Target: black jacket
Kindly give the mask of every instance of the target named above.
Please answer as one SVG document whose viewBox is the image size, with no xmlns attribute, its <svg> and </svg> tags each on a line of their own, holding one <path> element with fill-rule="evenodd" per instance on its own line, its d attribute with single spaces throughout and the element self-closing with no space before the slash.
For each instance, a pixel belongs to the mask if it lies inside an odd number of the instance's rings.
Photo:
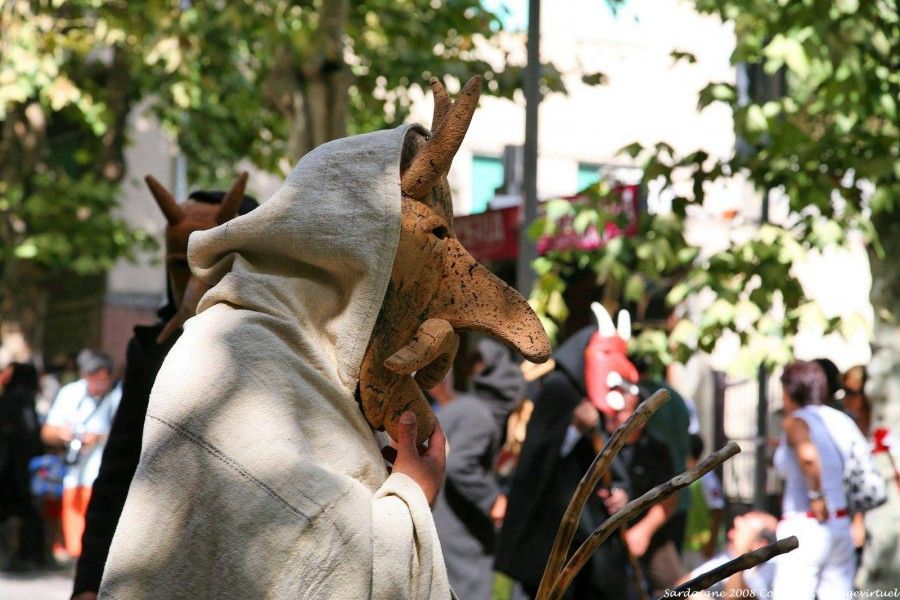
<svg viewBox="0 0 900 600">
<path fill-rule="evenodd" d="M 38 387 L 37 372 L 31 364 L 14 363 L 12 378 L 0 396 L 0 521 L 12 516 L 22 517 L 29 516 L 33 510 L 30 498 L 28 464 L 31 458 L 41 453 L 42 445 L 39 435 L 40 429 L 35 407 L 35 399 Z"/>
<path fill-rule="evenodd" d="M 569 338 L 554 354 L 557 368 L 542 379 L 517 468 L 512 480 L 507 513 L 499 538 L 495 564 L 496 568 L 521 582 L 526 590 L 533 594 L 538 586 L 564 512 L 579 482 L 593 460 L 595 453 L 592 442 L 583 436 L 567 456 L 561 458 L 560 450 L 575 407 L 586 394 L 584 388 L 584 349 L 596 328 L 587 327 Z M 612 536 L 598 550 L 576 579 L 567 596 L 573 598 L 625 598 L 628 594 L 627 558 L 619 536 Z M 602 502 L 595 494 L 591 494 L 580 521 L 572 546 L 573 551 L 608 515 Z M 618 460 L 613 463 L 613 485 L 631 492 L 624 466 Z"/>
<path fill-rule="evenodd" d="M 93 485 L 91 499 L 87 509 L 85 530 L 82 540 L 82 552 L 77 564 L 73 595 L 85 591 L 98 591 L 112 539 L 126 499 L 130 484 L 139 462 L 143 430 L 151 390 L 163 360 L 181 333 L 173 334 L 162 346 L 155 341 L 167 319 L 161 322 L 152 326 L 137 326 L 127 348 L 126 368 L 121 399 L 104 452 L 99 474 Z"/>
</svg>

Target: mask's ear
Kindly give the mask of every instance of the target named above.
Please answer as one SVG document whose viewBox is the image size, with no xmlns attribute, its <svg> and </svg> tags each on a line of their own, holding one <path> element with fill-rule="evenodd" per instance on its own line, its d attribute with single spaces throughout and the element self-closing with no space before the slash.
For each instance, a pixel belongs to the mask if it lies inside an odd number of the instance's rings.
<svg viewBox="0 0 900 600">
<path fill-rule="evenodd" d="M 632 331 L 630 314 L 627 310 L 621 309 L 618 314 L 617 329 L 618 335 L 623 341 L 627 342 L 631 339 Z"/>
<path fill-rule="evenodd" d="M 442 83 L 436 78 L 432 78 L 430 83 L 433 91 L 434 103 L 433 117 L 431 127 L 432 133 L 436 133 L 440 128 L 450 109 L 451 105 L 448 93 Z"/>
<path fill-rule="evenodd" d="M 409 167 L 401 174 L 401 188 L 405 196 L 417 200 L 422 200 L 431 190 L 440 178 L 446 175 L 466 133 L 477 105 L 480 94 L 481 79 L 478 75 L 469 80 L 443 118 L 439 116 L 446 106 L 442 100 L 436 100 L 435 117 L 441 119 L 439 128 L 415 157 Z"/>
<path fill-rule="evenodd" d="M 230 220 L 236 216 L 241 202 L 243 198 L 248 176 L 248 172 L 242 172 L 236 179 L 222 201 L 219 209 L 216 215 L 216 224 L 222 224 Z"/>
<path fill-rule="evenodd" d="M 595 301 L 591 303 L 591 309 L 594 313 L 597 320 L 599 332 L 602 337 L 612 337 L 616 335 L 616 328 L 606 308 L 600 303 Z"/>
<path fill-rule="evenodd" d="M 171 193 L 151 175 L 146 175 L 145 181 L 158 205 L 170 226 L 175 225 L 185 218 L 184 213 Z"/>
</svg>

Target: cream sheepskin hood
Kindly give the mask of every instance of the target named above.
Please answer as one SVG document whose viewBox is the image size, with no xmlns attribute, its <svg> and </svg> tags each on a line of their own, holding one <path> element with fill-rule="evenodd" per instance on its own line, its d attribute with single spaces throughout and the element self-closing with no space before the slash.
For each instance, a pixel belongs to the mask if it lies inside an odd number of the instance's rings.
<svg viewBox="0 0 900 600">
<path fill-rule="evenodd" d="M 401 211 L 400 152 L 409 126 L 396 129 L 336 140 L 313 150 L 300 161 L 275 194 L 254 211 L 215 228 L 190 235 L 189 259 L 193 272 L 212 286 L 162 366 L 150 399 L 140 461 L 112 545 L 100 592 L 102 598 L 134 599 L 139 598 L 450 598 L 449 586 L 429 507 L 418 485 L 403 474 L 388 475 L 376 436 L 367 423 L 354 396 L 360 365 L 386 290 L 399 237 Z"/>
</svg>

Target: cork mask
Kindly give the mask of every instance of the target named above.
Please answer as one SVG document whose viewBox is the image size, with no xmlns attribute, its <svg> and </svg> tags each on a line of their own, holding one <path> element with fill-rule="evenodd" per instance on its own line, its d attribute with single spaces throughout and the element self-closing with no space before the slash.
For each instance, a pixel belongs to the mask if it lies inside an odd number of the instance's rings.
<svg viewBox="0 0 900 600">
<path fill-rule="evenodd" d="M 146 175 L 145 181 L 166 219 L 165 240 L 166 251 L 165 258 L 168 281 L 176 307 L 176 313 L 166 324 L 157 338 L 157 343 L 163 343 L 174 333 L 180 330 L 186 321 L 195 314 L 197 305 L 201 297 L 209 288 L 203 281 L 192 275 L 188 266 L 187 255 L 188 238 L 192 232 L 211 228 L 229 221 L 237 214 L 249 175 L 245 172 L 239 175 L 219 205 L 202 202 L 190 198 L 179 204 L 171 193 L 152 176 Z"/>
<path fill-rule="evenodd" d="M 452 105 L 445 89 L 436 79 L 431 81 L 435 102 L 430 138 L 421 128 L 409 131 L 401 160 L 401 233 L 388 288 L 361 366 L 359 386 L 363 412 L 371 427 L 386 430 L 395 440 L 398 417 L 408 409 L 417 413 L 418 443 L 424 443 L 434 430 L 435 418 L 422 391 L 431 388 L 444 377 L 452 363 L 458 347 L 457 329 L 481 332 L 508 344 L 532 362 L 545 362 L 550 356 L 550 343 L 539 320 L 523 296 L 479 264 L 463 247 L 453 232 L 452 200 L 446 174 L 467 130 L 479 98 L 481 79 L 473 76 Z"/>
</svg>

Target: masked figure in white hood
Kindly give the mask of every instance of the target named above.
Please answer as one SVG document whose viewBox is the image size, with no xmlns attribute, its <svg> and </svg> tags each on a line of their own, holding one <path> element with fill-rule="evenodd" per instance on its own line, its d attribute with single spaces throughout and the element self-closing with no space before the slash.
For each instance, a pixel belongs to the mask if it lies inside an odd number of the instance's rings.
<svg viewBox="0 0 900 600">
<path fill-rule="evenodd" d="M 456 350 L 455 329 L 475 329 L 505 340 L 534 361 L 548 358 L 549 343 L 527 302 L 477 264 L 455 239 L 446 173 L 477 104 L 479 81 L 472 80 L 452 107 L 441 85 L 437 83 L 433 135 L 415 125 L 333 141 L 314 150 L 299 162 L 277 193 L 251 213 L 210 230 L 192 234 L 188 253 L 193 272 L 211 286 L 163 364 L 151 395 L 140 462 L 105 567 L 100 597 L 128 600 L 139 598 L 449 598 L 450 591 L 429 505 L 437 490 L 426 490 L 401 470 L 399 456 L 390 475 L 375 430 L 384 429 L 402 446 L 404 434 L 415 449 L 401 415 L 416 414 L 419 443 L 430 439 L 429 453 L 444 442 L 420 390 L 443 376 Z"/>
</svg>

